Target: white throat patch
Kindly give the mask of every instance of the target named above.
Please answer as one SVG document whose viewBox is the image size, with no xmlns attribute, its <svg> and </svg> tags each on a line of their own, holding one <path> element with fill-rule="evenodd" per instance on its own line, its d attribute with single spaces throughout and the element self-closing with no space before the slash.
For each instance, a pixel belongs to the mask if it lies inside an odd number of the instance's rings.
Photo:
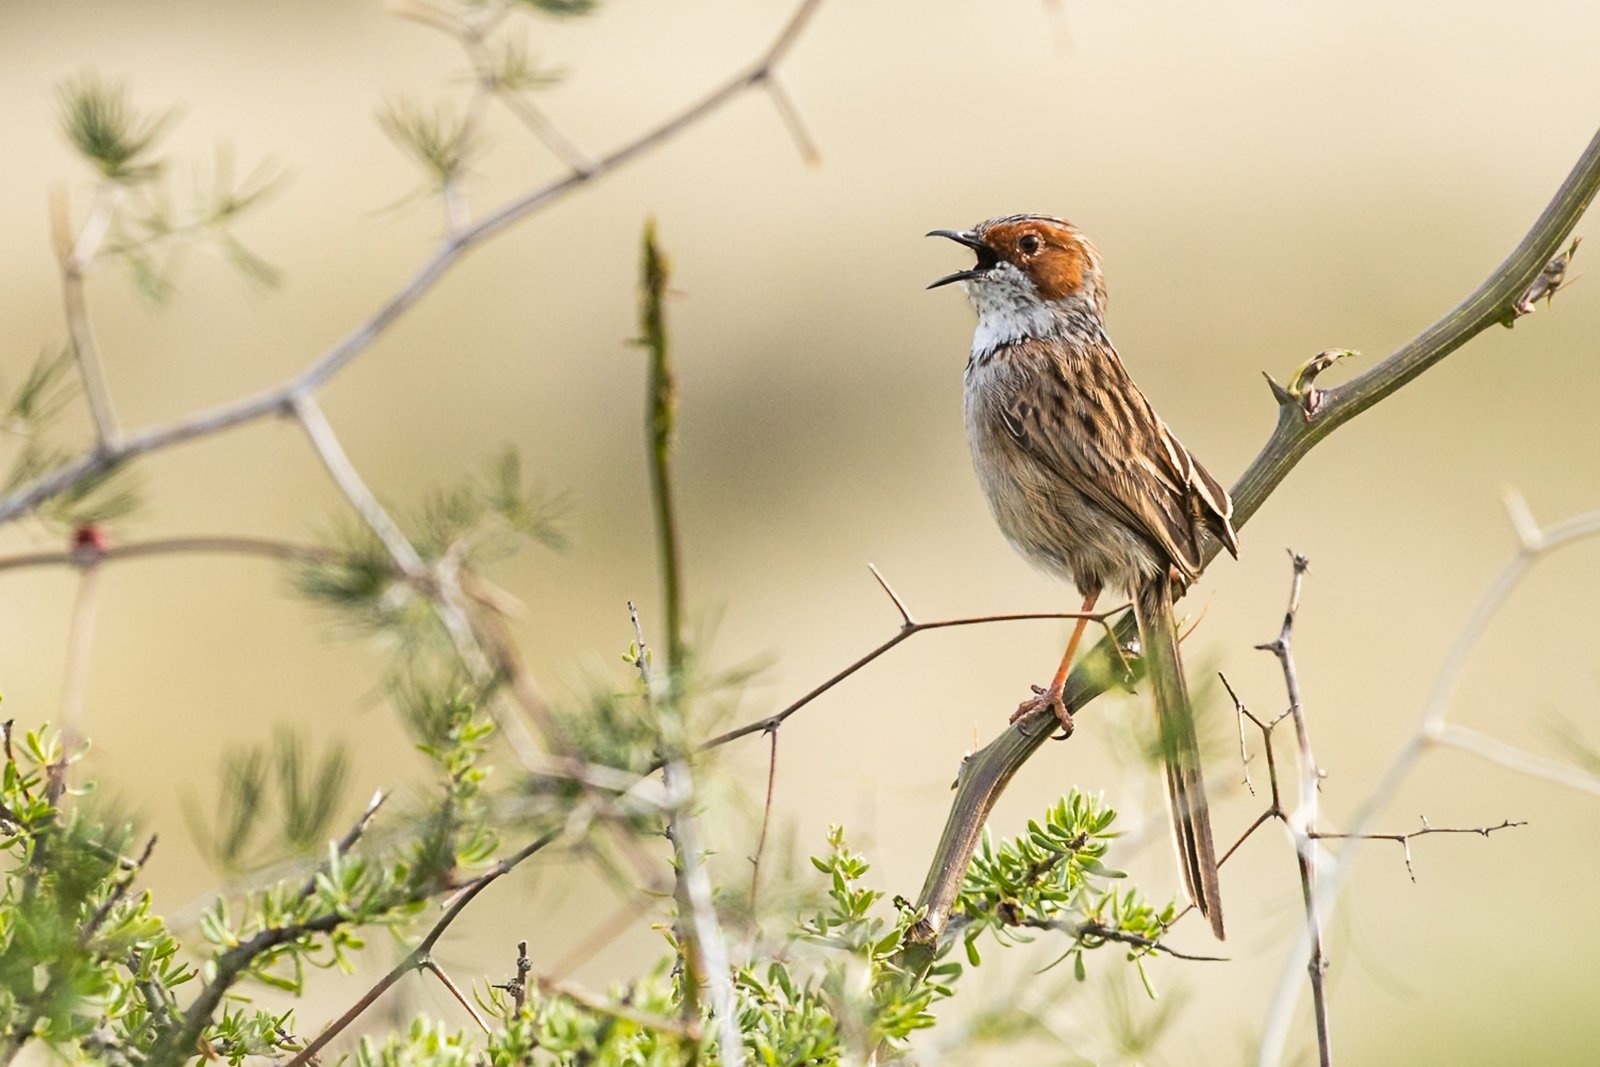
<svg viewBox="0 0 1600 1067">
<path fill-rule="evenodd" d="M 1047 338 L 1060 333 L 1062 325 L 1056 311 L 1040 298 L 1031 280 L 1011 264 L 1002 262 L 980 279 L 965 281 L 963 285 L 978 317 L 973 339 L 972 358 L 981 361 L 999 348 L 1030 338 Z"/>
</svg>

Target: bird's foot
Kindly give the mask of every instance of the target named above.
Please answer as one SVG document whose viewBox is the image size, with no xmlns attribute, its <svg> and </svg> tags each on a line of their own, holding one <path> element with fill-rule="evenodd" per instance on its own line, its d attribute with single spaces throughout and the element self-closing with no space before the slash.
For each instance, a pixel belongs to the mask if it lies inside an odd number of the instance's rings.
<svg viewBox="0 0 1600 1067">
<path fill-rule="evenodd" d="M 1074 729 L 1074 721 L 1062 699 L 1062 690 L 1058 687 L 1046 688 L 1035 685 L 1030 687 L 1035 696 L 1021 703 L 1008 721 L 1013 724 L 1047 708 L 1052 711 L 1062 726 L 1062 732 L 1055 740 L 1064 740 L 1071 736 Z"/>
</svg>

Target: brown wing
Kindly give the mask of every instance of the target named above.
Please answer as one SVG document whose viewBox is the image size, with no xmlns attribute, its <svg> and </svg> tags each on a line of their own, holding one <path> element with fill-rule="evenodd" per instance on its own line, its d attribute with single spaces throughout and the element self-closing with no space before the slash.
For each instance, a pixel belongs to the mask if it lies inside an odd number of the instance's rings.
<svg viewBox="0 0 1600 1067">
<path fill-rule="evenodd" d="M 1198 573 L 1203 562 L 1201 530 L 1209 530 L 1236 556 L 1237 540 L 1231 525 L 1232 502 L 1226 491 L 1173 436 L 1132 381 L 1109 344 L 1076 351 L 1064 365 L 1042 342 L 1030 341 L 1014 347 L 1012 357 L 1033 370 L 1036 388 L 1020 391 L 1005 415 L 1009 432 L 1024 450 L 1112 517 L 1146 538 L 1190 579 Z"/>
</svg>

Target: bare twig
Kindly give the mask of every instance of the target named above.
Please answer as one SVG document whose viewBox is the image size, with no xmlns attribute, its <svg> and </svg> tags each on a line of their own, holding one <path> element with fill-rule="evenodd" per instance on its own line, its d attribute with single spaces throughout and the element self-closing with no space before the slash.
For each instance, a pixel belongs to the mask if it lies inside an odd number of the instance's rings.
<svg viewBox="0 0 1600 1067">
<path fill-rule="evenodd" d="M 131 866 L 124 867 L 121 875 L 113 884 L 112 890 L 95 910 L 80 930 L 79 945 L 87 945 L 114 907 L 125 895 L 140 872 L 148 863 L 158 839 L 152 834 L 141 852 L 133 861 Z"/>
<path fill-rule="evenodd" d="M 205 554 L 226 554 L 256 556 L 283 562 L 330 562 L 339 558 L 339 553 L 321 547 L 260 538 L 223 536 L 163 537 L 141 542 L 114 544 L 103 547 L 77 546 L 69 550 L 55 550 L 16 554 L 0 558 L 0 572 L 50 566 L 86 567 L 102 563 L 170 555 Z"/>
<path fill-rule="evenodd" d="M 758 86 L 793 47 L 821 0 L 802 0 L 772 45 L 752 64 L 689 107 L 598 159 L 590 170 L 573 173 L 526 192 L 462 230 L 449 234 L 416 272 L 369 317 L 297 375 L 278 386 L 177 420 L 121 437 L 113 448 L 98 446 L 21 486 L 0 500 L 0 523 L 16 518 L 89 476 L 128 459 L 215 434 L 283 411 L 293 395 L 318 391 L 425 295 L 466 252 L 543 207 L 660 146 L 753 87 Z"/>
<path fill-rule="evenodd" d="M 52 229 L 57 252 L 68 331 L 95 427 L 98 448 L 107 452 L 119 446 L 120 431 L 87 309 L 84 275 L 92 264 L 110 228 L 118 194 L 117 186 L 106 181 L 99 188 L 89 215 L 75 240 L 71 235 L 70 209 L 65 189 L 57 186 L 52 195 Z"/>
<path fill-rule="evenodd" d="M 98 603 L 99 567 L 91 564 L 81 570 L 70 624 L 65 664 L 60 722 L 63 758 L 81 742 L 80 729 L 83 714 Z"/>
<path fill-rule="evenodd" d="M 769 765 L 761 825 L 756 850 L 751 859 L 752 864 L 750 898 L 751 913 L 755 915 L 760 876 L 761 861 L 767 839 L 773 803 L 778 745 L 778 728 L 774 727 L 769 733 Z"/>
<path fill-rule="evenodd" d="M 398 525 L 367 486 L 354 467 L 314 397 L 308 392 L 300 392 L 288 397 L 288 407 L 299 421 L 316 454 L 333 480 L 362 520 L 377 537 L 400 570 L 410 579 L 418 582 L 427 575 L 427 566 Z"/>
<path fill-rule="evenodd" d="M 1249 712 L 1225 676 L 1218 671 L 1218 677 L 1227 692 L 1235 707 L 1235 713 L 1238 735 L 1240 760 L 1243 777 L 1242 782 L 1253 796 L 1257 794 L 1251 777 L 1249 766 L 1250 760 L 1244 734 L 1244 721 L 1247 716 L 1259 724 Z"/>
<path fill-rule="evenodd" d="M 1436 834 L 1468 834 L 1486 837 L 1497 831 L 1510 828 L 1526 826 L 1526 821 L 1504 820 L 1495 826 L 1469 827 L 1434 827 L 1428 824 L 1427 819 L 1423 816 L 1421 829 L 1403 833 L 1367 833 L 1361 834 L 1312 832 L 1308 835 L 1315 839 L 1350 839 L 1394 841 L 1402 846 L 1405 866 L 1409 877 L 1413 884 L 1417 882 L 1410 843 L 1414 838 Z"/>
<path fill-rule="evenodd" d="M 528 985 L 528 976 L 532 966 L 527 951 L 527 941 L 518 941 L 515 976 L 506 982 L 492 985 L 491 988 L 501 989 L 513 998 L 513 1014 L 518 1016 L 522 1013 L 526 1000 Z"/>
<path fill-rule="evenodd" d="M 763 80 L 768 95 L 794 141 L 803 161 L 810 166 L 820 165 L 822 159 L 820 150 L 808 131 L 797 104 L 779 79 L 776 73 L 772 72 Z"/>
<path fill-rule="evenodd" d="M 920 633 L 934 630 L 1022 621 L 1089 619 L 1094 622 L 1103 623 L 1126 610 L 1124 605 L 1107 611 L 1086 614 L 1079 612 L 1042 612 L 1003 614 L 965 617 L 925 622 L 906 621 L 894 635 L 831 676 L 779 711 L 719 735 L 703 743 L 702 750 L 716 748 L 749 735 L 768 732 L 782 725 L 787 719 L 849 677 L 908 639 Z M 896 605 L 904 613 L 904 606 L 896 598 Z"/>
<path fill-rule="evenodd" d="M 1019 924 L 1028 928 L 1064 932 L 1076 940 L 1092 943 L 1115 942 L 1171 956 L 1177 959 L 1199 962 L 1227 962 L 1227 957 L 1194 954 L 1175 949 L 1163 942 L 1096 922 L 1081 922 L 1059 919 L 1046 920 L 1026 918 Z"/>
<path fill-rule="evenodd" d="M 1450 723 L 1431 740 L 1434 744 L 1457 748 L 1527 776 L 1593 795 L 1600 795 L 1600 777 L 1579 768 L 1522 751 L 1502 741 L 1466 727 Z"/>
</svg>

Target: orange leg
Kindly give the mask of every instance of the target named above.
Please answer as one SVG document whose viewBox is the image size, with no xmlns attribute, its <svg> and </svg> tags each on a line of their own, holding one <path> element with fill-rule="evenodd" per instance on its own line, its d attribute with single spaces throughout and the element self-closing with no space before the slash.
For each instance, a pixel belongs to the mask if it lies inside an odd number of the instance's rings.
<svg viewBox="0 0 1600 1067">
<path fill-rule="evenodd" d="M 1082 616 L 1077 621 L 1057 671 L 1048 689 L 1040 690 L 1035 686 L 1036 697 L 1022 703 L 1009 721 L 1014 722 L 1044 705 L 1050 706 L 1070 733 L 1071 719 L 1061 700 L 1061 694 L 1087 623 L 1099 595 L 1098 590 L 1085 596 L 1081 610 Z"/>
</svg>

